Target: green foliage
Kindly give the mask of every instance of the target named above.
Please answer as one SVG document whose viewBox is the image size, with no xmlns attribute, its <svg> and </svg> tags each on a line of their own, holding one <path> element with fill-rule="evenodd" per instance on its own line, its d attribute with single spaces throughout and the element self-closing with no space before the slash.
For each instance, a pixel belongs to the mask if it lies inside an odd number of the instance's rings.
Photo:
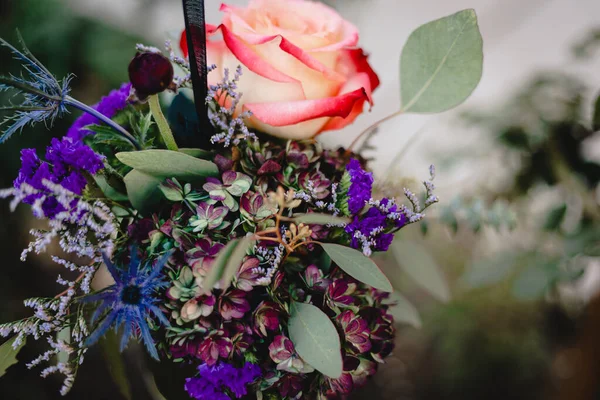
<svg viewBox="0 0 600 400">
<path fill-rule="evenodd" d="M 152 115 L 159 129 L 160 134 L 164 143 L 168 150 L 177 151 L 178 147 L 173 136 L 171 129 L 168 122 L 163 113 L 161 107 L 158 93 L 150 96 L 148 101 Z"/>
<path fill-rule="evenodd" d="M 517 257 L 512 253 L 501 253 L 494 257 L 476 260 L 467 266 L 464 274 L 460 279 L 463 285 L 470 288 L 480 288 L 497 284 L 508 277 L 511 273 L 517 261 Z"/>
<path fill-rule="evenodd" d="M 462 221 L 466 222 L 472 231 L 477 232 L 484 226 L 489 226 L 499 231 L 503 228 L 510 230 L 515 229 L 517 222 L 516 215 L 510 206 L 505 201 L 496 200 L 489 208 L 482 199 L 477 198 L 469 200 L 457 196 L 447 204 L 440 205 L 440 221 L 451 229 L 456 234 Z"/>
<path fill-rule="evenodd" d="M 418 311 L 414 305 L 409 302 L 406 298 L 399 293 L 395 291 L 391 295 L 390 299 L 395 303 L 389 310 L 390 314 L 394 317 L 394 321 L 397 323 L 405 323 L 410 325 L 416 328 L 421 328 L 422 324 L 421 318 Z"/>
<path fill-rule="evenodd" d="M 132 170 L 125 176 L 124 180 L 127 190 L 127 194 L 130 202 L 135 209 L 143 213 L 151 212 L 154 207 L 159 203 L 162 198 L 161 192 L 159 186 L 163 179 L 136 170 Z"/>
<path fill-rule="evenodd" d="M 555 277 L 555 274 L 557 270 L 557 264 L 555 260 L 550 262 L 535 262 L 526 266 L 524 270 L 519 274 L 513 283 L 511 292 L 516 299 L 528 301 L 537 299 L 544 295 Z"/>
<path fill-rule="evenodd" d="M 214 176 L 218 174 L 218 167 L 212 162 L 196 158 L 180 152 L 167 150 L 156 150 L 146 150 L 134 152 L 124 152 L 116 154 L 117 159 L 126 165 L 139 171 L 156 177 L 169 178 L 173 177 L 185 180 L 192 180 L 209 176 Z"/>
<path fill-rule="evenodd" d="M 179 152 L 192 156 L 192 157 L 204 159 L 208 160 L 213 158 L 214 154 L 211 152 L 206 150 L 194 148 L 181 148 L 180 147 Z"/>
<path fill-rule="evenodd" d="M 338 378 L 342 375 L 343 366 L 341 354 L 341 347 L 339 335 L 334 325 L 328 316 L 318 308 L 312 305 L 303 303 L 292 302 L 290 308 L 291 315 L 288 327 L 290 338 L 294 345 L 296 350 L 300 357 L 317 370 L 330 378 Z"/>
<path fill-rule="evenodd" d="M 336 217 L 332 215 L 328 214 L 310 213 L 311 214 L 294 215 L 294 222 L 298 224 L 302 223 L 307 224 L 325 225 L 329 224 L 334 225 L 346 224 L 350 222 L 349 218 L 340 217 Z"/>
<path fill-rule="evenodd" d="M 506 146 L 513 148 L 517 150 L 521 150 L 528 151 L 530 148 L 530 141 L 529 137 L 525 131 L 521 127 L 515 126 L 510 126 L 500 133 L 498 140 Z"/>
<path fill-rule="evenodd" d="M 463 102 L 473 91 L 481 78 L 483 61 L 482 40 L 474 10 L 470 9 L 427 23 L 416 29 L 409 37 L 402 51 L 400 66 L 401 95 L 403 104 L 402 110 L 406 112 L 429 113 L 441 112 L 452 108 Z"/>
<path fill-rule="evenodd" d="M 509 284 L 511 293 L 517 300 L 528 301 L 536 300 L 543 296 L 558 283 L 571 281 L 580 277 L 583 272 L 584 262 L 579 258 L 572 258 L 567 254 L 563 257 L 548 256 L 537 251 L 513 252 L 505 251 L 487 259 L 475 261 L 466 269 L 460 281 L 467 287 L 480 289 L 499 284 L 504 280 Z"/>
<path fill-rule="evenodd" d="M 342 245 L 329 243 L 322 243 L 321 245 L 330 258 L 334 262 L 345 272 L 357 280 L 380 290 L 387 292 L 393 292 L 392 286 L 388 279 L 374 262 L 359 251 Z"/>
<path fill-rule="evenodd" d="M 598 96 L 595 102 L 594 107 L 592 122 L 592 129 L 595 131 L 600 131 L 600 96 Z"/>
<path fill-rule="evenodd" d="M 220 281 L 224 290 L 229 286 L 232 279 L 238 270 L 247 252 L 254 243 L 252 236 L 245 237 L 232 240 L 219 252 L 210 270 L 202 282 L 202 288 L 206 291 L 210 291 Z"/>
<path fill-rule="evenodd" d="M 17 363 L 18 361 L 16 357 L 19 352 L 25 344 L 24 341 L 17 349 L 13 349 L 13 344 L 18 336 L 15 336 L 8 340 L 0 346 L 0 378 L 4 375 L 9 367 Z"/>
<path fill-rule="evenodd" d="M 567 204 L 561 204 L 550 211 L 547 216 L 544 225 L 544 230 L 550 231 L 554 231 L 559 229 L 563 221 L 566 214 L 567 208 Z"/>
<path fill-rule="evenodd" d="M 417 243 L 404 240 L 396 239 L 391 246 L 391 250 L 396 260 L 403 270 L 416 283 L 437 299 L 443 302 L 448 302 L 450 298 L 450 290 L 438 264 L 431 254 L 424 247 Z"/>
</svg>

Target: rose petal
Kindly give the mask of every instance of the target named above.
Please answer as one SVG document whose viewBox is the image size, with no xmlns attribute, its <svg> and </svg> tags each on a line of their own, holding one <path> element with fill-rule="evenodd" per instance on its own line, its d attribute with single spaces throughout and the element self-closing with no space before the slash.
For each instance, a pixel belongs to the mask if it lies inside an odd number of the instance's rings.
<svg viewBox="0 0 600 400">
<path fill-rule="evenodd" d="M 365 94 L 365 97 L 355 102 L 347 116 L 331 118 L 323 127 L 319 133 L 330 130 L 338 130 L 343 128 L 352 123 L 363 111 L 365 101 L 368 101 L 371 105 L 373 104 L 371 95 L 372 91 L 369 77 L 367 73 L 359 73 L 346 83 L 346 84 L 342 90 L 342 93 L 350 90 L 354 90 L 349 93 L 354 93 L 356 87 L 361 87 Z"/>
<path fill-rule="evenodd" d="M 324 117 L 339 117 L 346 118 L 350 113 L 357 102 L 363 102 L 369 98 L 364 88 L 361 88 L 339 96 L 319 99 L 272 103 L 261 103 L 247 104 L 244 106 L 247 110 L 251 111 L 254 117 L 267 124 L 273 126 L 284 126 L 296 124 L 301 122 Z"/>
</svg>

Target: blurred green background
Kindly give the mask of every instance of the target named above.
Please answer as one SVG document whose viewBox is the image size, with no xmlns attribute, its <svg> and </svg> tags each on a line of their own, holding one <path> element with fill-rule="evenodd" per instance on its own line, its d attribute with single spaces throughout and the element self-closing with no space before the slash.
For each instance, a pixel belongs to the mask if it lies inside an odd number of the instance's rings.
<svg viewBox="0 0 600 400">
<path fill-rule="evenodd" d="M 368 387 L 356 395 L 356 399 L 600 399 L 597 381 L 600 376 L 600 352 L 591 338 L 600 337 L 593 287 L 584 295 L 576 284 L 600 255 L 600 214 L 598 202 L 599 161 L 585 152 L 598 138 L 600 115 L 592 122 L 596 89 L 561 71 L 540 71 L 502 108 L 490 111 L 469 110 L 458 123 L 470 130 L 476 129 L 485 140 L 475 146 L 485 146 L 507 162 L 504 183 L 495 188 L 486 187 L 460 195 L 460 187 L 431 214 L 427 226 L 408 229 L 397 242 L 394 250 L 379 259 L 399 293 L 397 350 Z M 127 65 L 141 39 L 71 12 L 57 0 L 4 0 L 0 2 L 0 36 L 16 43 L 15 28 L 19 28 L 31 51 L 59 77 L 74 72 L 73 97 L 90 104 L 127 79 Z M 32 296 L 52 295 L 59 291 L 55 278 L 60 269 L 45 257 L 31 256 L 26 263 L 19 262 L 20 251 L 29 244 L 28 230 L 39 224 L 24 206 L 11 213 L 7 201 L 0 203 L 0 248 L 3 258 L 3 277 L 0 281 L 0 322 L 22 318 L 29 313 L 21 301 Z M 89 352 L 69 399 L 125 399 L 113 377 L 119 373 L 106 367 L 100 346 Z M 52 135 L 62 136 L 78 113 L 57 121 L 51 131 L 38 125 L 0 146 L 0 187 L 9 187 L 19 171 L 19 149 L 33 146 L 42 152 Z M 39 378 L 39 370 L 28 371 L 21 362 L 0 379 L 2 399 L 59 399 L 60 380 Z M 134 346 L 126 355 L 126 373 L 133 399 L 151 399 L 147 373 Z M 583 38 L 572 50 L 574 62 L 585 63 L 597 55 L 600 31 L 583 34 Z M 450 170 L 456 163 L 483 163 L 462 153 L 437 155 L 436 163 Z M 37 356 L 43 344 L 29 343 L 18 358 L 25 362 Z M 5 51 L 0 56 L 2 73 L 17 72 L 18 66 Z M 389 191 L 412 182 L 407 180 L 383 182 L 382 190 Z"/>
</svg>

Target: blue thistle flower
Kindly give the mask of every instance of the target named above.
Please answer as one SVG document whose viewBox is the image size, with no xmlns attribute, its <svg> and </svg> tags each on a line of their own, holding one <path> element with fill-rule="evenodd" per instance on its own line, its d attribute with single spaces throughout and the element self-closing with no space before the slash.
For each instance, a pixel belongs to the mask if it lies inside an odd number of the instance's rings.
<svg viewBox="0 0 600 400">
<path fill-rule="evenodd" d="M 0 137 L 0 143 L 4 142 L 16 132 L 20 131 L 27 125 L 32 125 L 39 122 L 48 121 L 53 122 L 55 118 L 62 116 L 67 110 L 64 100 L 70 91 L 69 85 L 73 75 L 66 76 L 60 83 L 33 55 L 23 44 L 23 51 L 20 51 L 4 40 L 0 38 L 0 45 L 7 47 L 13 54 L 15 59 L 19 60 L 27 73 L 28 78 L 11 75 L 7 77 L 0 76 L 0 91 L 6 91 L 13 88 L 24 97 L 21 104 L 17 106 L 13 105 L 1 108 L 2 111 L 14 111 L 13 115 L 5 119 L 2 124 L 10 123 L 10 125 Z M 19 34 L 19 40 L 22 44 L 22 39 Z"/>
<path fill-rule="evenodd" d="M 122 127 L 103 114 L 68 95 L 71 90 L 69 85 L 74 75 L 68 75 L 61 81 L 57 80 L 49 70 L 34 57 L 24 44 L 19 34 L 19 40 L 24 50 L 19 50 L 0 37 L 0 45 L 8 48 L 13 54 L 15 59 L 19 60 L 28 77 L 11 75 L 7 76 L 0 76 L 0 92 L 12 90 L 21 95 L 24 100 L 18 105 L 11 104 L 7 107 L 0 107 L 0 111 L 14 112 L 2 121 L 0 125 L 8 124 L 8 128 L 0 135 L 0 143 L 5 143 L 14 133 L 19 132 L 26 126 L 42 122 L 52 124 L 54 120 L 68 112 L 67 106 L 73 107 L 92 115 L 113 128 L 121 135 L 131 142 L 134 147 L 139 150 L 141 146 L 133 136 Z"/>
<path fill-rule="evenodd" d="M 142 265 L 136 250 L 132 247 L 129 267 L 120 269 L 111 262 L 107 255 L 103 254 L 104 262 L 116 283 L 101 292 L 84 298 L 84 302 L 103 301 L 92 317 L 92 323 L 109 309 L 102 321 L 87 339 L 85 345 L 90 346 L 96 343 L 113 325 L 116 331 L 124 324 L 120 347 L 121 351 L 126 347 L 130 339 L 137 336 L 138 331 L 147 350 L 152 357 L 158 360 L 158 354 L 151 335 L 148 319 L 155 317 L 165 326 L 170 326 L 169 322 L 157 305 L 159 300 L 154 296 L 156 291 L 169 285 L 160 275 L 162 269 L 167 262 L 172 252 L 163 255 L 154 266 L 148 264 Z"/>
</svg>

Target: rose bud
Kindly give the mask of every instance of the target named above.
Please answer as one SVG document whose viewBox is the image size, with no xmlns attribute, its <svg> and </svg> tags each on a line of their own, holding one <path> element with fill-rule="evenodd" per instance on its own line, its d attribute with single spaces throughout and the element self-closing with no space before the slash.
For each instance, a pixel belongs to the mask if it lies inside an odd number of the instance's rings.
<svg viewBox="0 0 600 400">
<path fill-rule="evenodd" d="M 165 90 L 171 85 L 174 75 L 173 67 L 169 59 L 159 53 L 147 52 L 137 53 L 130 63 L 128 68 L 129 76 L 132 85 L 135 90 L 137 95 L 140 99 L 144 99 L 151 95 L 159 93 Z"/>
</svg>

